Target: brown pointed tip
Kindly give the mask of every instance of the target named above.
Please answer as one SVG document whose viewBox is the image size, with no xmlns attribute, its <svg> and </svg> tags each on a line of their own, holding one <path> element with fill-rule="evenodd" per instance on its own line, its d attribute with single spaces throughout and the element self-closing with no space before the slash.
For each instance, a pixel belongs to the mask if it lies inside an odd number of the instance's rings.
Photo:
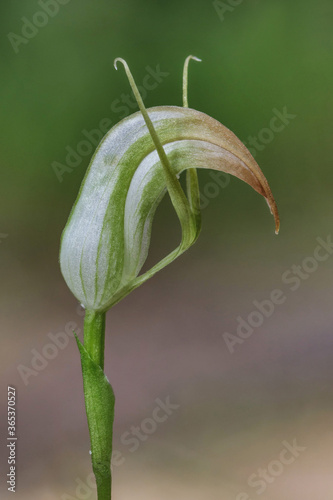
<svg viewBox="0 0 333 500">
<path fill-rule="evenodd" d="M 268 185 L 268 183 L 264 183 L 266 184 L 266 193 L 263 193 L 266 199 L 266 201 L 270 209 L 270 211 L 274 218 L 275 222 L 275 234 L 277 235 L 279 234 L 280 226 L 280 219 L 278 209 L 274 198 Z"/>
<path fill-rule="evenodd" d="M 271 211 L 274 217 L 275 221 L 275 234 L 277 235 L 279 234 L 280 226 L 280 219 L 278 211 L 277 206 L 274 199 L 273 198 L 273 203 L 271 206 Z"/>
<path fill-rule="evenodd" d="M 280 219 L 278 210 L 277 205 L 274 198 L 270 188 L 266 179 L 259 168 L 258 166 L 258 172 L 261 174 L 259 180 L 261 183 L 261 189 L 262 189 L 261 193 L 265 198 L 270 210 L 270 211 L 274 218 L 275 222 L 275 234 L 277 235 L 279 234 L 280 226 Z"/>
</svg>

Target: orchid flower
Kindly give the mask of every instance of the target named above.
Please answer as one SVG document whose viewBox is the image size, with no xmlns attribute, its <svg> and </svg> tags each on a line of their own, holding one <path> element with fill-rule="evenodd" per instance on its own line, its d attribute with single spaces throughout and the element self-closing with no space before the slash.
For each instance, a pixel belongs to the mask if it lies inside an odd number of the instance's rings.
<svg viewBox="0 0 333 500">
<path fill-rule="evenodd" d="M 275 219 L 275 232 L 279 232 L 279 215 L 271 190 L 265 177 L 249 151 L 233 133 L 215 119 L 201 112 L 188 107 L 188 66 L 191 59 L 200 60 L 190 55 L 185 61 L 183 79 L 183 107 L 173 106 L 162 106 L 146 109 L 127 63 L 119 58 L 114 61 L 123 65 L 138 106 L 139 111 L 122 120 L 108 132 L 99 145 L 91 161 L 65 228 L 62 235 L 60 257 L 61 270 L 68 287 L 86 310 L 84 325 L 84 345 L 77 339 L 81 357 L 86 408 L 91 441 L 92 462 L 97 484 L 98 500 L 111 500 L 111 477 L 110 466 L 112 450 L 112 429 L 114 414 L 114 393 L 104 373 L 105 316 L 107 310 L 174 260 L 194 244 L 201 230 L 200 197 L 197 168 L 211 169 L 231 174 L 244 181 L 265 198 Z M 153 218 L 159 203 L 167 192 L 182 228 L 182 238 L 177 248 L 146 272 L 139 274 L 148 256 Z M 186 194 L 179 181 L 179 175 L 186 170 Z"/>
</svg>

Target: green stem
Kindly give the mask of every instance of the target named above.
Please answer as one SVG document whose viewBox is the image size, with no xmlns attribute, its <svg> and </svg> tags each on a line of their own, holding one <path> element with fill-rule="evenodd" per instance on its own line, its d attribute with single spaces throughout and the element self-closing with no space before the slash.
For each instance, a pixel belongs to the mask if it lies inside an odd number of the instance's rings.
<svg viewBox="0 0 333 500">
<path fill-rule="evenodd" d="M 84 322 L 84 346 L 90 356 L 92 360 L 100 366 L 103 371 L 104 369 L 104 356 L 105 334 L 105 313 L 100 313 L 93 311 L 88 310 L 85 315 Z"/>
<path fill-rule="evenodd" d="M 105 403 L 105 394 L 101 388 L 102 384 L 100 378 L 103 374 L 94 373 L 97 369 L 100 373 L 99 367 L 103 372 L 104 368 L 105 321 L 105 313 L 101 313 L 93 311 L 86 311 L 84 322 L 84 348 L 90 359 L 91 367 L 83 362 L 82 368 L 83 372 L 85 401 L 91 444 L 91 456 L 93 469 L 96 479 L 98 500 L 111 500 L 111 446 L 105 446 L 105 442 L 111 440 L 112 447 L 112 424 L 109 417 L 105 418 L 101 412 Z"/>
</svg>

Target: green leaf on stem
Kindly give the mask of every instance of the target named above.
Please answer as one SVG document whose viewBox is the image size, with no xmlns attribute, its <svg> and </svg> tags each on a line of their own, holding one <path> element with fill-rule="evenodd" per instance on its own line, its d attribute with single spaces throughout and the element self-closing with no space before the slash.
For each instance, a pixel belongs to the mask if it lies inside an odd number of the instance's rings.
<svg viewBox="0 0 333 500">
<path fill-rule="evenodd" d="M 111 488 L 111 478 L 110 467 L 112 452 L 112 443 L 114 412 L 115 398 L 113 390 L 108 380 L 100 366 L 92 360 L 84 346 L 76 336 L 77 343 L 80 353 L 83 377 L 83 381 L 85 401 L 88 424 L 91 440 L 91 456 L 94 472 L 96 477 L 97 487 L 107 485 L 109 479 Z"/>
</svg>

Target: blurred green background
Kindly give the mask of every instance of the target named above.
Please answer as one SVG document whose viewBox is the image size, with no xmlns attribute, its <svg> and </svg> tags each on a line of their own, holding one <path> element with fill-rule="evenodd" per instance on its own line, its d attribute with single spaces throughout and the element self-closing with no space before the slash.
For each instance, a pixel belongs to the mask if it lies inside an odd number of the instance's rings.
<svg viewBox="0 0 333 500">
<path fill-rule="evenodd" d="M 182 105 L 181 87 L 182 65 L 188 53 L 202 58 L 203 62 L 190 64 L 189 105 L 218 119 L 246 143 L 257 141 L 255 156 L 270 183 L 281 214 L 281 231 L 278 238 L 264 200 L 243 183 L 233 177 L 227 187 L 217 189 L 208 172 L 199 172 L 204 200 L 203 231 L 196 245 L 184 256 L 107 313 L 106 372 L 116 392 L 115 446 L 124 460 L 114 467 L 114 499 L 253 500 L 259 496 L 266 500 L 327 500 L 333 494 L 332 312 L 333 255 L 320 262 L 311 261 L 319 237 L 326 241 L 331 233 L 333 212 L 332 165 L 333 3 L 329 0 L 172 1 L 164 2 L 49 0 L 3 1 L 0 5 L 1 47 L 1 202 L 0 220 L 1 312 L 1 470 L 7 473 L 6 424 L 6 387 L 14 384 L 18 393 L 18 500 L 69 500 L 95 497 L 94 487 L 89 486 L 90 462 L 78 351 L 73 340 L 24 381 L 17 367 L 32 369 L 33 357 L 50 343 L 50 333 L 61 333 L 71 321 L 82 329 L 82 315 L 63 280 L 58 267 L 59 238 L 92 154 L 92 144 L 76 157 L 76 166 L 57 176 L 54 169 L 66 164 L 67 152 L 81 150 L 85 134 L 97 129 L 105 118 L 109 127 L 138 108 L 131 104 L 129 86 L 122 68 L 116 73 L 112 61 L 119 56 L 127 60 L 139 85 L 150 69 L 164 72 L 156 88 L 146 91 L 145 105 Z M 281 289 L 286 299 L 230 354 L 223 335 L 227 332 L 235 335 L 239 316 L 245 320 L 256 308 L 253 302 L 267 300 L 274 289 Z M 171 206 L 165 198 L 156 217 L 149 263 L 154 261 L 174 247 L 181 234 Z M 168 398 L 180 407 L 152 432 L 144 435 L 135 453 L 120 437 L 152 416 L 157 400 Z M 303 449 L 292 463 L 280 465 L 280 451 L 295 440 Z M 277 132 L 270 129 L 272 118 L 285 109 L 292 115 Z M 295 272 L 302 272 L 296 291 L 285 279 Z M 268 474 L 259 487 L 248 483 L 258 478 L 260 467 Z M 2 473 L 1 498 L 10 498 Z"/>
</svg>

